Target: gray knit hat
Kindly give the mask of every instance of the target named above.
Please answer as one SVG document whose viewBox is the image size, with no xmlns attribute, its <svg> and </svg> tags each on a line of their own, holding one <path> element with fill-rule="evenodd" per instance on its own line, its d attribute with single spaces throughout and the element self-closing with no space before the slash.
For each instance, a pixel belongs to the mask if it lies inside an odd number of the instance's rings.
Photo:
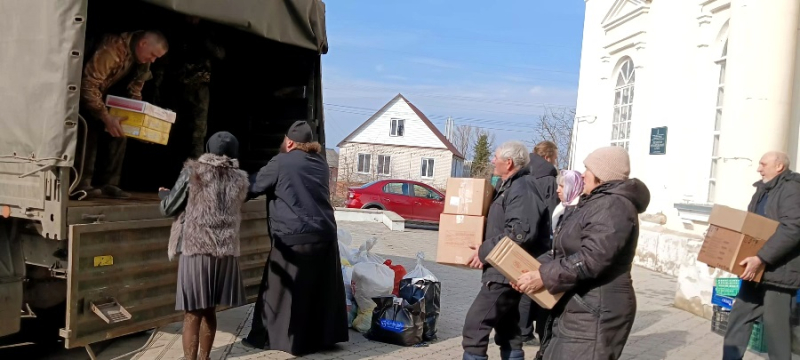
<svg viewBox="0 0 800 360">
<path fill-rule="evenodd" d="M 603 182 L 624 180 L 628 179 L 630 172 L 630 161 L 628 153 L 624 148 L 616 146 L 610 146 L 597 149 L 588 155 L 584 161 L 585 167 L 595 175 L 599 179 Z"/>
</svg>

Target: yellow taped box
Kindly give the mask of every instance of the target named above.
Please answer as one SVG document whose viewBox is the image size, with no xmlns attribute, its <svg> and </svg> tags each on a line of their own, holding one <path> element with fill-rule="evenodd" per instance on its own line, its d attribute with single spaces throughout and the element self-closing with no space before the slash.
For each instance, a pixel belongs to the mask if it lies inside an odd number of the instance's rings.
<svg viewBox="0 0 800 360">
<path fill-rule="evenodd" d="M 106 105 L 109 106 L 109 114 L 128 118 L 121 123 L 126 136 L 147 142 L 164 145 L 168 143 L 169 135 L 171 128 L 175 121 L 176 115 L 173 111 L 166 110 L 146 102 L 113 96 L 109 95 L 106 100 Z"/>
</svg>

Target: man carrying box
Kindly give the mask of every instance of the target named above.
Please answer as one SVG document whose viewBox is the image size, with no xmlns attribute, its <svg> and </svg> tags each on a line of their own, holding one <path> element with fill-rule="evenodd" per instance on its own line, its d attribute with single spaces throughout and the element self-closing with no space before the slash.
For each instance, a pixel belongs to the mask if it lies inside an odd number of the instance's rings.
<svg viewBox="0 0 800 360">
<path fill-rule="evenodd" d="M 103 195 L 114 198 L 126 198 L 131 195 L 118 188 L 126 147 L 126 140 L 121 124 L 126 118 L 110 115 L 103 100 L 110 88 L 132 73 L 133 75 L 127 87 L 130 98 L 141 100 L 141 92 L 145 82 L 153 77 L 148 67 L 157 59 L 165 55 L 168 50 L 167 40 L 161 33 L 154 31 L 139 31 L 118 35 L 108 35 L 99 43 L 95 52 L 85 65 L 81 86 L 81 112 L 85 114 L 88 128 L 87 138 L 84 139 L 86 148 L 82 164 L 83 169 L 81 182 L 78 191 L 92 197 Z M 102 185 L 99 189 L 92 186 L 97 159 L 97 151 L 99 142 L 102 150 L 101 157 L 102 161 L 101 176 L 96 182 Z M 102 134 L 103 127 L 108 135 Z"/>
<path fill-rule="evenodd" d="M 502 182 L 497 191 L 488 212 L 484 241 L 470 260 L 469 265 L 474 268 L 483 268 L 481 289 L 469 310 L 464 324 L 462 345 L 464 349 L 463 359 L 488 359 L 487 350 L 492 329 L 496 330 L 495 343 L 500 346 L 502 360 L 521 360 L 525 357 L 522 348 L 523 343 L 519 323 L 519 302 L 522 295 L 512 288 L 505 276 L 486 262 L 486 257 L 504 237 L 508 237 L 536 257 L 548 250 L 550 229 L 545 215 L 546 207 L 527 168 L 530 160 L 527 149 L 521 142 L 511 141 L 503 144 L 497 150 L 493 161 L 495 174 L 500 176 Z"/>
<path fill-rule="evenodd" d="M 758 171 L 763 179 L 755 184 L 756 191 L 748 207 L 748 211 L 778 221 L 780 224 L 775 232 L 766 242 L 756 256 L 746 258 L 739 264 L 746 267 L 741 276 L 742 284 L 729 316 L 728 328 L 724 340 L 723 359 L 742 359 L 748 345 L 754 322 L 763 316 L 763 322 L 766 335 L 769 358 L 774 360 L 791 359 L 791 310 L 797 291 L 800 287 L 800 175 L 789 170 L 790 161 L 787 155 L 781 152 L 769 152 L 763 156 L 759 163 Z M 757 273 L 763 269 L 765 270 L 760 284 L 753 281 Z"/>
</svg>

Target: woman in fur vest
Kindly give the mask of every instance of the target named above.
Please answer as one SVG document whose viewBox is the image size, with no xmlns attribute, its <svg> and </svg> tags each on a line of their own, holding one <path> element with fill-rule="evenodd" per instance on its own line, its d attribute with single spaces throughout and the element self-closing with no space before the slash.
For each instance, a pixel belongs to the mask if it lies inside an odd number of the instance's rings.
<svg viewBox="0 0 800 360">
<path fill-rule="evenodd" d="M 164 216 L 178 216 L 173 224 L 169 244 L 168 255 L 171 261 L 178 253 L 179 257 L 176 310 L 184 310 L 183 345 L 185 360 L 207 360 L 213 345 L 217 325 L 215 307 L 220 306 L 236 307 L 246 304 L 246 296 L 239 264 L 239 232 L 241 220 L 241 209 L 246 198 L 249 185 L 247 174 L 238 167 L 238 141 L 232 134 L 220 131 L 211 137 L 206 146 L 206 152 L 196 160 L 188 160 L 172 189 L 160 189 L 161 211 Z"/>
</svg>

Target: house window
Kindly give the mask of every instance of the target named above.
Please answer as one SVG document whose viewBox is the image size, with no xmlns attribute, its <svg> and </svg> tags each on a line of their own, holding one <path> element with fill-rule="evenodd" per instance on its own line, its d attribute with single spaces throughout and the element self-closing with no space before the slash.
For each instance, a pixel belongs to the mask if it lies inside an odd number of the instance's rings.
<svg viewBox="0 0 800 360">
<path fill-rule="evenodd" d="M 400 137 L 404 136 L 404 119 L 391 119 L 391 126 L 390 135 L 393 136 L 400 136 Z"/>
<path fill-rule="evenodd" d="M 377 165 L 377 174 L 380 175 L 384 175 L 388 176 L 391 175 L 391 156 L 387 155 L 380 155 L 378 156 Z"/>
<path fill-rule="evenodd" d="M 359 173 L 366 174 L 370 173 L 371 154 L 358 154 L 358 158 L 357 171 Z"/>
<path fill-rule="evenodd" d="M 632 112 L 634 100 L 635 69 L 632 60 L 628 58 L 624 60 L 620 69 L 615 89 L 614 112 L 612 126 L 611 145 L 618 146 L 628 149 L 631 131 L 631 126 Z"/>
<path fill-rule="evenodd" d="M 421 177 L 426 178 L 433 178 L 434 174 L 434 159 L 432 158 L 423 158 L 421 162 Z"/>
<path fill-rule="evenodd" d="M 715 200 L 715 192 L 717 183 L 716 179 L 718 171 L 719 153 L 719 147 L 721 123 L 723 112 L 724 91 L 725 83 L 726 67 L 727 45 L 727 40 L 723 48 L 721 58 L 715 62 L 719 65 L 719 79 L 717 87 L 717 95 L 715 117 L 714 123 L 713 140 L 709 180 L 708 197 L 708 202 L 712 204 Z"/>
</svg>

